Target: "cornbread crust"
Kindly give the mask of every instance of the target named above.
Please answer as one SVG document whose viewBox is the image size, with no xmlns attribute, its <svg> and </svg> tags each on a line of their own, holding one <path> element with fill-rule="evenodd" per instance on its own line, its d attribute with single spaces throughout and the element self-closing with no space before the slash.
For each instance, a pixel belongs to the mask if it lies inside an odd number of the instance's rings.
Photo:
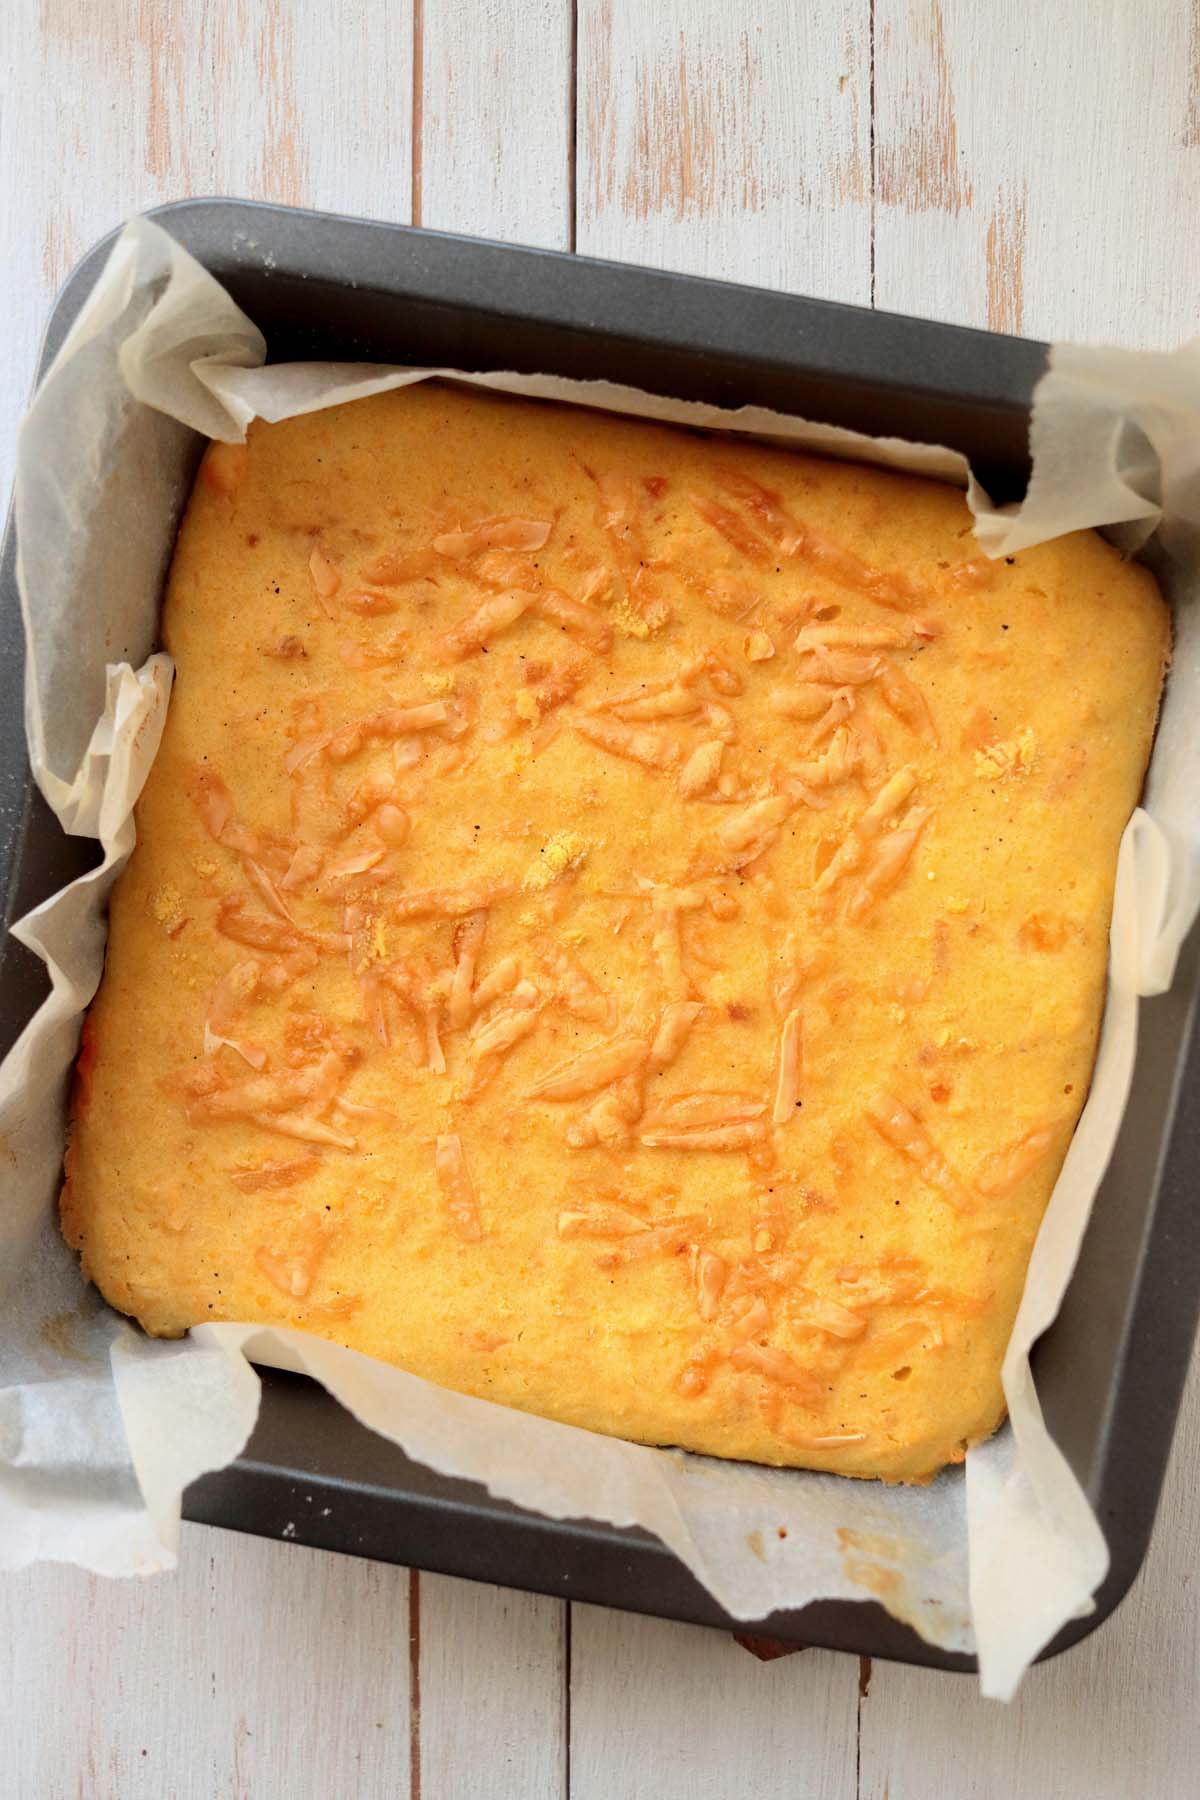
<svg viewBox="0 0 1200 1800">
<path fill-rule="evenodd" d="M 179 536 L 163 618 L 178 677 L 163 742 L 138 810 L 138 846 L 113 895 L 107 966 L 79 1056 L 61 1207 L 64 1231 L 107 1299 L 159 1336 L 221 1318 L 298 1326 L 467 1392 L 618 1436 L 776 1464 L 920 1481 L 993 1429 L 1001 1415 L 1000 1365 L 1036 1230 L 1088 1087 L 1099 1025 L 1117 847 L 1146 767 L 1170 635 L 1152 577 L 1085 532 L 994 564 L 979 556 L 962 494 L 928 481 L 601 415 L 427 384 L 250 431 L 248 446 L 210 448 Z"/>
</svg>

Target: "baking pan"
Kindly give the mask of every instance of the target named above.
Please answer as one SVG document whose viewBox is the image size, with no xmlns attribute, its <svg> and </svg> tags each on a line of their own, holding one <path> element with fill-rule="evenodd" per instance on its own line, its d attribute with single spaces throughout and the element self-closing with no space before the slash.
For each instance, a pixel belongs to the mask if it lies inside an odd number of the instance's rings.
<svg viewBox="0 0 1200 1800">
<path fill-rule="evenodd" d="M 1028 341 L 725 284 L 381 224 L 236 201 L 200 200 L 160 208 L 154 216 L 217 277 L 266 334 L 272 361 L 324 358 L 526 370 L 617 381 L 669 395 L 731 406 L 754 403 L 871 433 L 943 443 L 965 452 L 996 499 L 1019 497 L 1028 478 L 1028 411 L 1047 347 Z M 1064 1626 L 1045 1656 L 1079 1641 L 1113 1610 L 1138 1572 L 1149 1539 L 1200 1306 L 1200 1220 L 1191 1177 L 1200 1155 L 1200 930 L 1188 940 L 1172 992 L 1141 1003 L 1139 1056 L 1127 1112 L 1060 1315 L 1034 1352 L 1038 1390 L 1049 1425 L 1096 1509 L 1113 1559 L 1092 1615 Z M 231 1467 L 196 1482 L 184 1496 L 188 1518 L 316 1546 L 704 1624 L 735 1625 L 662 1543 L 638 1530 L 545 1518 L 492 1498 L 481 1486 L 437 1475 L 357 1423 L 310 1381 L 266 1372 L 261 1416 L 247 1449 Z M 22 730 L 21 647 L 11 523 L 0 562 L 0 892 L 6 925 L 94 860 L 94 845 L 64 836 L 30 781 Z M 824 1602 L 735 1627 L 791 1641 L 961 1670 L 975 1662 L 927 1644 L 872 1602 Z M 41 966 L 7 936 L 0 943 L 0 1045 L 12 1042 L 45 990 Z M 96 279 L 110 245 L 101 243 L 78 266 L 58 296 L 38 370 L 44 372 Z"/>
</svg>

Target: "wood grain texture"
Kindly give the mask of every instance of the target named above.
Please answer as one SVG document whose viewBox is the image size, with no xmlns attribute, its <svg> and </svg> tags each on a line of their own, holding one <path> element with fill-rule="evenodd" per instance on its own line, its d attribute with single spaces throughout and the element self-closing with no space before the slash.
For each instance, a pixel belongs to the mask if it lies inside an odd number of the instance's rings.
<svg viewBox="0 0 1200 1800">
<path fill-rule="evenodd" d="M 878 1665 L 861 1717 L 861 1800 L 994 1800 L 1125 1800 L 1126 1796 L 1156 1795 L 1156 1800 L 1185 1800 L 1199 1792 L 1197 1694 L 1200 1689 L 1200 1499 L 1194 1473 L 1200 1465 L 1200 1365 L 1193 1367 L 1160 1514 L 1145 1567 L 1119 1611 L 1074 1651 L 1031 1671 L 1010 1707 L 981 1700 L 969 1682 L 916 1669 Z"/>
<path fill-rule="evenodd" d="M 83 251 L 130 215 L 155 204 L 192 195 L 227 194 L 407 221 L 411 189 L 412 0 L 350 0 L 338 10 L 337 56 L 328 55 L 329 14 L 294 0 L 116 0 L 6 0 L 0 11 L 0 70 L 8 71 L 0 114 L 0 231 L 9 271 L 20 271 L 21 299 L 0 339 L 0 494 L 10 487 L 15 424 L 28 396 L 41 332 L 54 293 Z"/>
<path fill-rule="evenodd" d="M 0 1724 L 5 1747 L 0 1784 L 6 1800 L 249 1800 L 350 1794 L 408 1796 L 409 1686 L 407 1651 L 408 1572 L 388 1566 L 189 1526 L 177 1573 L 145 1581 L 105 1581 L 74 1569 L 43 1565 L 0 1582 Z"/>
<path fill-rule="evenodd" d="M 1189 95 L 1196 95 L 1196 61 L 1183 55 L 1189 8 L 1171 3 L 1144 9 L 1103 8 L 1072 4 L 1055 10 L 945 6 L 934 0 L 876 0 L 876 153 L 875 296 L 877 305 L 1030 335 L 1160 345 L 1195 332 L 1200 252 L 1173 227 L 1177 206 L 1200 198 L 1200 158 L 1189 140 Z M 1091 1800 L 1150 1791 L 1174 1798 L 1197 1792 L 1195 1761 L 1200 1742 L 1195 1706 L 1200 1664 L 1195 1582 L 1200 1530 L 1194 1472 L 1200 1464 L 1200 1361 L 1195 1359 L 1156 1531 L 1144 1570 L 1119 1612 L 1076 1650 L 1030 1673 L 1010 1708 L 983 1701 L 971 1685 L 914 1669 L 880 1665 L 860 1711 L 860 1800 L 992 1799 Z"/>
<path fill-rule="evenodd" d="M 422 1574 L 420 1580 L 420 1710 L 419 1727 L 421 1791 L 426 1800 L 469 1793 L 526 1800 L 561 1800 L 566 1791 L 566 1608 L 561 1602 L 475 1583 Z"/>
<path fill-rule="evenodd" d="M 755 1658 L 725 1634 L 575 1604 L 572 1629 L 571 1800 L 752 1800 L 775 1794 L 790 1800 L 847 1800 L 856 1793 L 858 1664 L 852 1659 L 813 1649 L 767 1662 Z"/>
<path fill-rule="evenodd" d="M 869 0 L 815 0 L 803 7 L 770 0 L 751 8 L 705 0 L 658 0 L 652 7 L 625 0 L 580 0 L 578 33 L 577 246 L 581 252 L 851 300 L 870 298 L 870 119 Z"/>
<path fill-rule="evenodd" d="M 571 237 L 572 65 L 572 0 L 483 0 L 469 7 L 425 2 L 421 29 L 419 222 L 443 230 L 498 237 L 512 242 L 567 249 Z"/>
<path fill-rule="evenodd" d="M 560 249 L 569 248 L 572 222 L 572 85 L 573 14 L 570 0 L 483 0 L 469 7 L 417 0 L 414 76 L 413 218 L 428 227 Z M 566 1743 L 568 1608 L 564 1602 L 422 1573 L 414 1578 L 418 1705 L 413 1718 L 412 1769 L 425 1800 L 487 1795 L 489 1800 L 561 1800 L 567 1789 Z"/>
<path fill-rule="evenodd" d="M 776 0 L 749 9 L 698 0 L 660 0 L 652 7 L 619 0 L 580 0 L 577 45 L 576 244 L 580 252 L 863 302 L 870 296 L 870 95 L 869 6 L 822 0 L 801 9 Z M 816 1651 L 763 1664 L 726 1636 L 577 1606 L 572 1609 L 570 1768 L 572 1800 L 608 1796 L 750 1796 L 777 1790 L 803 1798 L 855 1793 L 857 1665 Z"/>
<path fill-rule="evenodd" d="M 1053 7 L 1002 5 L 979 7 L 944 0 L 875 0 L 875 302 L 884 307 L 1038 336 L 1159 347 L 1200 329 L 1200 241 L 1182 222 L 1195 217 L 1200 198 L 1200 135 L 1196 132 L 1200 28 L 1195 8 L 1180 0 L 1137 6 L 1065 0 Z"/>
</svg>

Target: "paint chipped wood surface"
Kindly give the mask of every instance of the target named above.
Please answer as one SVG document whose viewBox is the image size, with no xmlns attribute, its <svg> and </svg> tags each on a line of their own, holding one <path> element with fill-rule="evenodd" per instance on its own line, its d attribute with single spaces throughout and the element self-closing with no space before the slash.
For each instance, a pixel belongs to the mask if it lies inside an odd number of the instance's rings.
<svg viewBox="0 0 1200 1800">
<path fill-rule="evenodd" d="M 1200 170 L 1197 159 L 1198 30 L 1195 7 L 1183 0 L 1098 8 L 1089 0 L 1061 0 L 1053 6 L 1006 4 L 971 6 L 949 0 L 874 0 L 875 80 L 875 305 L 1036 336 L 1163 346 L 1197 330 L 1197 252 L 1181 222 L 1195 206 Z"/>
<path fill-rule="evenodd" d="M 11 482 L 14 424 L 27 395 L 42 331 L 54 293 L 85 250 L 140 208 L 191 195 L 237 195 L 408 222 L 412 189 L 413 0 L 359 0 L 329 55 L 329 10 L 290 0 L 6 0 L 0 8 L 0 222 L 10 300 L 0 353 L 0 490 L 6 495 Z M 14 304 L 19 271 L 22 303 Z"/>
<path fill-rule="evenodd" d="M 629 0 L 579 0 L 577 47 L 576 244 L 581 252 L 862 302 L 870 298 L 870 50 L 867 1 L 813 0 L 804 6 L 719 4 L 716 0 L 656 0 L 652 7 Z"/>
<path fill-rule="evenodd" d="M 645 1619 L 578 1604 L 572 1609 L 571 1800 L 746 1800 L 784 1800 L 842 1800 L 855 1794 L 858 1751 L 857 1661 L 816 1649 L 763 1661 L 727 1636 L 667 1621 Z"/>
<path fill-rule="evenodd" d="M 422 53 L 416 76 L 416 145 L 413 222 L 555 249 L 570 249 L 573 145 L 572 64 L 574 22 L 571 0 L 483 0 L 471 5 L 444 4 L 444 0 L 418 0 Z"/>
<path fill-rule="evenodd" d="M 970 7 L 946 0 L 814 0 L 809 7 L 716 0 L 357 0 L 331 41 L 326 15 L 295 0 L 11 0 L 0 13 L 0 168 L 0 238 L 10 302 L 0 361 L 0 482 L 7 489 L 14 432 L 52 292 L 83 248 L 140 206 L 193 193 L 229 192 L 497 235 L 1026 332 L 1162 345 L 1195 330 L 1200 254 L 1190 227 L 1200 192 L 1200 11 L 1192 0 L 1157 0 L 1153 7 Z M 955 1800 L 964 1795 L 1073 1800 L 1195 1793 L 1200 1646 L 1194 1572 L 1200 1564 L 1200 1380 L 1194 1372 L 1146 1570 L 1117 1616 L 1076 1651 L 1033 1674 L 1011 1709 L 983 1704 L 964 1680 L 810 1651 L 762 1662 L 723 1636 L 274 1544 L 188 1526 L 177 1576 L 121 1585 L 51 1567 L 0 1580 L 0 1712 L 7 1750 L 0 1795 L 153 1797 L 488 1794 L 489 1800 L 620 1795 Z"/>
<path fill-rule="evenodd" d="M 6 1749 L 0 1792 L 12 1800 L 139 1800 L 351 1793 L 406 1793 L 410 1742 L 410 1686 L 407 1626 L 409 1575 L 403 1569 L 282 1545 L 263 1546 L 251 1538 L 191 1528 L 179 1573 L 169 1581 L 102 1582 L 76 1569 L 48 1566 L 0 1580 L 0 1626 L 5 1683 L 0 1708 Z"/>
</svg>

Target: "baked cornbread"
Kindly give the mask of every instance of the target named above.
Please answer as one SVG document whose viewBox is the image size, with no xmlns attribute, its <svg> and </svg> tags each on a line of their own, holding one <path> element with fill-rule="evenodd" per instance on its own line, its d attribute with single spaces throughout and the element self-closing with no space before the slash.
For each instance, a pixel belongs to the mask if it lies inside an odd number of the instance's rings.
<svg viewBox="0 0 1200 1800">
<path fill-rule="evenodd" d="M 889 1479 L 923 1479 L 994 1428 L 1002 1409 L 999 1369 L 1034 1235 L 1088 1087 L 1099 1023 L 1117 845 L 1144 778 L 1168 644 L 1168 615 L 1150 576 L 1087 533 L 994 564 L 979 555 L 963 495 L 933 482 L 586 412 L 425 384 L 250 432 L 248 446 L 209 449 L 177 544 L 162 629 L 179 671 L 163 743 L 138 811 L 138 847 L 113 896 L 107 968 L 80 1054 L 62 1205 L 64 1230 L 106 1298 L 158 1335 L 221 1318 L 295 1325 L 479 1396 L 648 1443 Z"/>
</svg>

